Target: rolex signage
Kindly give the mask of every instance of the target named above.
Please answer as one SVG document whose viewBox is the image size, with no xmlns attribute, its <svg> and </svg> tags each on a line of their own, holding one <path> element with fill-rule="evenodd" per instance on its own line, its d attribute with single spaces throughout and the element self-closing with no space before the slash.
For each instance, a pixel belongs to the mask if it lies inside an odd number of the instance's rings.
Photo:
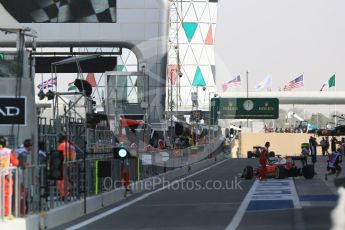
<svg viewBox="0 0 345 230">
<path fill-rule="evenodd" d="M 11 97 L 0 97 L 0 125 L 26 125 L 26 97 L 17 97 L 19 98 Z"/>
<path fill-rule="evenodd" d="M 213 98 L 211 101 L 211 123 L 215 123 L 219 119 L 277 119 L 279 116 L 279 100 L 276 98 Z"/>
</svg>

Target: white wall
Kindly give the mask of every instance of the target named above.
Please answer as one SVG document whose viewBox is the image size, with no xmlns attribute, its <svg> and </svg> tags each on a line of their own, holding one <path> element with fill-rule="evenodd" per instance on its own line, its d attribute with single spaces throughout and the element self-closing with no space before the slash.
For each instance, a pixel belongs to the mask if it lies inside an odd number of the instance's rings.
<svg viewBox="0 0 345 230">
<path fill-rule="evenodd" d="M 150 77 L 150 100 L 151 108 L 150 115 L 151 121 L 159 122 L 163 120 L 167 53 L 168 24 L 169 20 L 168 1 L 164 0 L 117 0 L 117 23 L 23 23 L 23 27 L 29 27 L 37 31 L 37 45 L 40 47 L 67 47 L 71 46 L 80 47 L 109 47 L 120 46 L 132 49 L 138 58 L 139 66 L 146 64 L 146 70 Z M 14 46 L 15 36 L 4 36 L 4 34 L 0 34 L 0 46 Z"/>
</svg>

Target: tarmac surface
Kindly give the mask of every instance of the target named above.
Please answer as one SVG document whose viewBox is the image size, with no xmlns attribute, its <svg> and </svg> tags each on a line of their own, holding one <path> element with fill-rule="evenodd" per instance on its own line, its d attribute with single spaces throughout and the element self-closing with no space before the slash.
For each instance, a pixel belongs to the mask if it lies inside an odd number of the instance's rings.
<svg viewBox="0 0 345 230">
<path fill-rule="evenodd" d="M 194 175 L 188 175 L 185 180 L 173 183 L 165 182 L 164 189 L 157 187 L 148 192 L 133 194 L 126 199 L 116 204 L 57 228 L 56 229 L 187 229 L 238 229 L 242 230 L 249 229 L 261 230 L 280 229 L 331 229 L 330 213 L 337 203 L 337 191 L 334 185 L 332 175 L 326 182 L 324 178 L 326 171 L 326 157 L 319 157 L 315 167 L 317 174 L 313 179 L 307 180 L 302 177 L 281 180 L 269 179 L 265 181 L 247 180 L 242 180 L 240 176 L 243 169 L 246 165 L 257 165 L 258 159 L 227 159 Z M 344 171 L 341 176 L 345 176 Z"/>
</svg>

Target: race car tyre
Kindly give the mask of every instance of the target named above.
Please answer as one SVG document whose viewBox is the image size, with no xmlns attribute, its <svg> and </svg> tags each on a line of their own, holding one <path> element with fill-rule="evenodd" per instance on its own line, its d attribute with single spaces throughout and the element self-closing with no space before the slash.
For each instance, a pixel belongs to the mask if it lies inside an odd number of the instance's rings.
<svg viewBox="0 0 345 230">
<path fill-rule="evenodd" d="M 296 167 L 292 167 L 288 172 L 288 177 L 296 177 L 300 175 L 302 175 Z"/>
<path fill-rule="evenodd" d="M 312 165 L 307 165 L 302 168 L 302 172 L 303 176 L 307 179 L 311 179 L 313 178 L 315 173 L 314 168 L 314 166 Z"/>
<path fill-rule="evenodd" d="M 274 151 L 270 151 L 268 155 L 270 157 L 275 157 L 275 152 Z"/>
<path fill-rule="evenodd" d="M 253 156 L 253 155 L 252 151 L 248 151 L 247 154 L 247 158 L 252 158 Z"/>
<path fill-rule="evenodd" d="M 287 177 L 287 173 L 285 167 L 283 166 L 277 166 L 275 170 L 275 179 L 285 179 Z"/>
<path fill-rule="evenodd" d="M 243 171 L 243 177 L 246 179 L 252 179 L 254 176 L 254 170 L 252 166 L 246 166 Z"/>
</svg>

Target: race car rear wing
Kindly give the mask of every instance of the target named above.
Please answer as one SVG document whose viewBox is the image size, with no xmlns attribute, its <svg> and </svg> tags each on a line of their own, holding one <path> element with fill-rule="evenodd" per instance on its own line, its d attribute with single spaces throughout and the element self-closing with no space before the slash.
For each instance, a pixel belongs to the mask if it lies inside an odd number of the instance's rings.
<svg viewBox="0 0 345 230">
<path fill-rule="evenodd" d="M 308 160 L 307 156 L 293 156 L 290 158 L 294 161 L 301 161 L 301 162 L 303 166 L 307 165 L 307 158 Z"/>
<path fill-rule="evenodd" d="M 316 133 L 319 136 L 344 136 L 345 134 L 345 125 L 341 125 L 336 127 L 335 127 L 332 129 L 318 129 Z"/>
</svg>

